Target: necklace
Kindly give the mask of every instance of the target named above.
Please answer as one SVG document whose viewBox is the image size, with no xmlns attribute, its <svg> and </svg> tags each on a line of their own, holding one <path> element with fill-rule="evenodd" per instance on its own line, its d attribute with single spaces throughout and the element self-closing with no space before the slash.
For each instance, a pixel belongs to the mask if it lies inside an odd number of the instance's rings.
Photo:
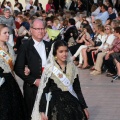
<svg viewBox="0 0 120 120">
<path fill-rule="evenodd" d="M 60 68 L 63 72 L 64 73 L 66 74 L 66 68 L 67 62 L 65 65 L 65 69 L 63 70 L 59 63 L 56 61 L 56 62 Z"/>
</svg>

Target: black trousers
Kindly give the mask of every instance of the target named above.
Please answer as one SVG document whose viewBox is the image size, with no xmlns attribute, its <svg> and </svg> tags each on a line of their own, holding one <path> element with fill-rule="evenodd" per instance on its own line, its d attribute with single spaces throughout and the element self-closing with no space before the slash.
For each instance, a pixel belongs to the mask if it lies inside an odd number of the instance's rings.
<svg viewBox="0 0 120 120">
<path fill-rule="evenodd" d="M 106 61 L 104 56 L 103 62 L 108 70 L 108 72 L 113 73 L 111 74 L 116 74 L 116 71 L 114 62 L 114 58 L 110 55 L 109 59 L 107 60 Z"/>
<path fill-rule="evenodd" d="M 27 118 L 29 120 L 31 120 L 31 116 L 35 101 L 38 88 L 34 85 L 30 86 L 29 84 L 25 83 L 24 84 L 23 89 L 24 95 L 24 99 L 26 108 Z"/>
</svg>

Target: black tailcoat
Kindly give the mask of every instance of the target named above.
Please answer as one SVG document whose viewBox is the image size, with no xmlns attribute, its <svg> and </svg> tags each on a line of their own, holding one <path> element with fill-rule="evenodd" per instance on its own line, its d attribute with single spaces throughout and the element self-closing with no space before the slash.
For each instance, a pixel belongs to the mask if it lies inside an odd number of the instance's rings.
<svg viewBox="0 0 120 120">
<path fill-rule="evenodd" d="M 15 65 L 14 69 L 16 74 L 24 81 L 23 91 L 24 95 L 25 102 L 26 106 L 29 119 L 30 119 L 30 118 L 34 104 L 36 96 L 37 90 L 38 89 L 34 84 L 34 83 L 36 79 L 40 79 L 42 74 L 42 61 L 39 55 L 34 46 L 34 42 L 32 38 L 31 38 L 27 41 L 23 43 L 25 44 L 22 44 L 19 50 Z M 47 58 L 50 50 L 50 44 L 48 42 L 44 41 L 43 41 L 45 45 L 46 55 Z M 24 70 L 26 64 L 30 70 L 30 73 L 27 77 L 24 73 Z"/>
</svg>

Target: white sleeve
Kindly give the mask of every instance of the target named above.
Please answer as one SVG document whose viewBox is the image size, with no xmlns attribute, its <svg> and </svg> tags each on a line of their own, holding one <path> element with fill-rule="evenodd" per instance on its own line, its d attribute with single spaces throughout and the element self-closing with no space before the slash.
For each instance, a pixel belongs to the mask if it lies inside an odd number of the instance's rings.
<svg viewBox="0 0 120 120">
<path fill-rule="evenodd" d="M 113 41 L 114 41 L 115 37 L 112 33 L 108 38 L 106 42 L 107 43 L 110 45 L 112 45 Z"/>
</svg>

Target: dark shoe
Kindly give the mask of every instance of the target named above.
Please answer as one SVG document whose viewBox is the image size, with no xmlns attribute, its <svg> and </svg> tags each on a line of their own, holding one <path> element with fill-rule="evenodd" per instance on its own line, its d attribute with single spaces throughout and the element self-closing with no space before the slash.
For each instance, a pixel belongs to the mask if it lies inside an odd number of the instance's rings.
<svg viewBox="0 0 120 120">
<path fill-rule="evenodd" d="M 119 79 L 120 77 L 120 75 L 116 75 L 111 77 L 114 79 Z"/>
<path fill-rule="evenodd" d="M 120 78 L 120 76 L 118 75 L 116 75 L 112 77 L 114 79 L 110 82 L 116 81 L 114 80 L 119 80 Z"/>
</svg>

